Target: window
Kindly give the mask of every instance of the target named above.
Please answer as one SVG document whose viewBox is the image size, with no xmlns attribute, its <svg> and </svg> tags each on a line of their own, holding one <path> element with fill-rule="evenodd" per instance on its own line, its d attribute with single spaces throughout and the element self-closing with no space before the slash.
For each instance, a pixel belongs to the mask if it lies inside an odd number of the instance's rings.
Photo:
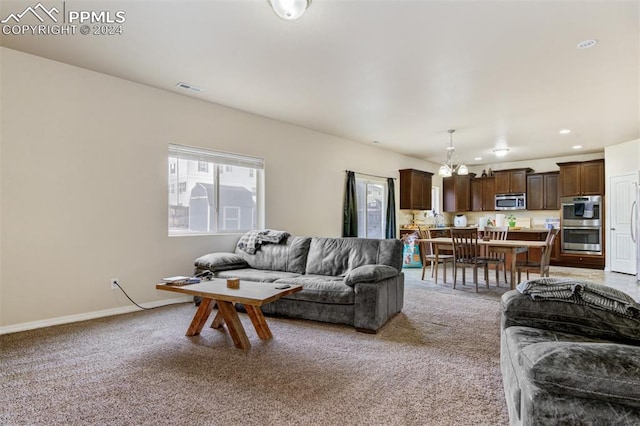
<svg viewBox="0 0 640 426">
<path fill-rule="evenodd" d="M 235 206 L 224 206 L 223 211 L 223 221 L 225 229 L 229 230 L 236 229 L 240 229 L 240 217 L 241 211 L 239 207 Z"/>
<path fill-rule="evenodd" d="M 386 180 L 369 177 L 364 178 L 356 175 L 356 184 L 358 215 L 358 237 L 363 238 L 377 238 L 381 239 L 385 238 L 387 194 L 387 185 Z"/>
<path fill-rule="evenodd" d="M 264 227 L 263 199 L 264 195 L 263 159 L 170 144 L 169 149 L 169 171 L 168 175 L 169 199 L 168 231 L 170 236 L 235 232 L 235 233 Z M 178 190 L 176 194 L 173 190 L 176 186 Z"/>
<path fill-rule="evenodd" d="M 437 186 L 432 186 L 431 194 L 432 206 L 432 211 L 436 212 L 437 213 L 441 213 L 440 206 L 440 188 Z"/>
</svg>

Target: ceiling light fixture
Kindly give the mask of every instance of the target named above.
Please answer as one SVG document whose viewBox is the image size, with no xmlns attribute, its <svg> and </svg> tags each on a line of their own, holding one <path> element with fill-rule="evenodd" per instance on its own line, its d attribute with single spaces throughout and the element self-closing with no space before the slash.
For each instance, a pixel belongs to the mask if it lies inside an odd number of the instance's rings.
<svg viewBox="0 0 640 426">
<path fill-rule="evenodd" d="M 582 145 L 575 145 L 571 148 L 575 150 L 582 149 Z"/>
<path fill-rule="evenodd" d="M 577 44 L 577 48 L 580 49 L 585 49 L 590 48 L 596 45 L 597 44 L 597 40 L 591 39 L 589 40 L 585 40 Z"/>
<path fill-rule="evenodd" d="M 509 151 L 509 149 L 507 148 L 497 148 L 493 150 L 494 154 L 498 157 L 504 157 Z"/>
<path fill-rule="evenodd" d="M 283 19 L 288 20 L 295 20 L 301 17 L 311 3 L 311 0 L 268 0 L 271 6 L 276 15 Z"/>
<path fill-rule="evenodd" d="M 482 157 L 475 157 L 474 160 L 477 161 L 481 161 L 482 159 Z"/>
<path fill-rule="evenodd" d="M 571 132 L 571 130 L 569 129 L 563 129 L 559 131 L 559 134 L 563 135 L 570 134 Z"/>
<path fill-rule="evenodd" d="M 438 174 L 442 177 L 449 177 L 454 174 L 461 175 L 468 175 L 469 171 L 467 166 L 462 163 L 458 166 L 453 165 L 453 157 L 455 150 L 452 139 L 452 135 L 455 131 L 455 129 L 451 129 L 447 131 L 450 135 L 450 145 L 447 149 L 446 161 L 439 169 Z"/>
<path fill-rule="evenodd" d="M 194 92 L 201 92 L 202 90 L 200 88 L 196 87 L 184 82 L 178 82 L 176 85 L 176 87 L 182 89 Z"/>
</svg>

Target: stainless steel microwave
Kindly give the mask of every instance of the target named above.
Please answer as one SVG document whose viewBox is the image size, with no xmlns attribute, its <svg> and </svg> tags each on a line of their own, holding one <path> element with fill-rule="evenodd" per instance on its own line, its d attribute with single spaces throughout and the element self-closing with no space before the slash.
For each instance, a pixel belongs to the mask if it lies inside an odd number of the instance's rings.
<svg viewBox="0 0 640 426">
<path fill-rule="evenodd" d="M 497 194 L 495 197 L 495 211 L 506 210 L 522 210 L 526 209 L 526 194 L 522 193 L 515 193 L 511 194 Z"/>
</svg>

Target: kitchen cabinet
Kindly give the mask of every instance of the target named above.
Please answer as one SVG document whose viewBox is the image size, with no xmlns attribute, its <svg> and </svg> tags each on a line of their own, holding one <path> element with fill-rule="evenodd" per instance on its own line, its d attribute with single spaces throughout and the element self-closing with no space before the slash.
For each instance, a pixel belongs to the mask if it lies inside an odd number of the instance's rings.
<svg viewBox="0 0 640 426">
<path fill-rule="evenodd" d="M 605 263 L 605 259 L 604 255 L 592 255 L 569 253 L 560 253 L 560 260 L 558 265 L 562 266 L 582 268 L 595 269 L 604 269 Z"/>
<path fill-rule="evenodd" d="M 431 195 L 432 187 L 432 179 L 433 173 L 412 169 L 399 170 L 400 174 L 400 209 L 407 210 L 432 210 L 432 205 Z"/>
<path fill-rule="evenodd" d="M 471 205 L 471 196 L 470 192 L 471 180 L 476 174 L 470 174 L 468 175 L 456 175 L 449 177 L 443 179 L 443 211 L 455 213 L 456 212 L 465 212 L 470 211 Z"/>
<path fill-rule="evenodd" d="M 557 163 L 560 168 L 559 180 L 560 182 L 560 196 L 600 195 L 604 195 L 604 159 L 581 162 L 577 162 Z"/>
<path fill-rule="evenodd" d="M 546 173 L 527 174 L 527 210 L 560 210 L 559 181 L 559 172 L 550 172 Z"/>
<path fill-rule="evenodd" d="M 483 177 L 472 179 L 470 184 L 471 196 L 471 211 L 495 211 L 495 177 Z"/>
<path fill-rule="evenodd" d="M 494 171 L 495 181 L 495 193 L 498 194 L 521 193 L 526 193 L 527 178 L 527 173 L 534 171 L 529 168 L 522 168 L 520 169 L 514 169 Z"/>
</svg>

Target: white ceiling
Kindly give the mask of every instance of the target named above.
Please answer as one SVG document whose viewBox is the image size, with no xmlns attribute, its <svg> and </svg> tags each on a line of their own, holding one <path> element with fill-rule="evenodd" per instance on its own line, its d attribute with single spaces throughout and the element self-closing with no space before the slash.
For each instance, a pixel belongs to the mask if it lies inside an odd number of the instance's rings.
<svg viewBox="0 0 640 426">
<path fill-rule="evenodd" d="M 379 142 L 381 148 L 441 163 L 450 140 L 446 129 L 455 128 L 456 160 L 472 164 L 495 163 L 494 147 L 505 144 L 510 150 L 504 162 L 602 151 L 605 146 L 640 138 L 640 1 L 455 1 L 409 1 L 315 0 L 300 20 L 288 22 L 275 16 L 266 0 L 152 1 L 41 1 L 45 7 L 57 6 L 60 10 L 125 11 L 122 35 L 105 36 L 91 35 L 47 36 L 1 35 L 3 46 L 365 143 Z M 1 19 L 38 3 L 3 1 L 0 7 Z M 198 94 L 174 87 L 180 80 L 203 90 Z M 594 48 L 578 50 L 575 45 L 586 39 L 599 40 Z M 557 132 L 565 127 L 573 131 L 565 137 Z M 584 146 L 580 152 L 571 148 L 576 144 Z"/>
</svg>

